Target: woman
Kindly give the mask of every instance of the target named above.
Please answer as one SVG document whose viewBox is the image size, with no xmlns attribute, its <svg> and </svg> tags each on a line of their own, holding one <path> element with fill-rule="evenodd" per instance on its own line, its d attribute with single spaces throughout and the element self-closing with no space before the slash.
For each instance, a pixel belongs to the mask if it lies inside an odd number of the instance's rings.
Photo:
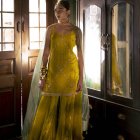
<svg viewBox="0 0 140 140">
<path fill-rule="evenodd" d="M 27 112 L 24 123 L 23 132 L 23 139 L 32 140 L 82 140 L 82 98 L 83 70 L 82 41 L 82 37 L 81 30 L 76 26 L 72 25 L 69 21 L 70 12 L 69 5 L 68 1 L 64 0 L 59 0 L 56 4 L 54 9 L 55 15 L 58 21 L 58 23 L 53 24 L 47 27 L 45 42 L 45 46 L 44 48 L 41 66 L 41 70 L 39 84 L 40 91 L 37 91 L 40 93 L 39 97 L 40 97 L 38 101 L 30 99 L 33 97 L 29 97 Z M 32 109 L 31 109 L 30 102 L 38 102 L 38 105 Z M 32 91 L 30 91 L 30 96 L 34 96 Z M 36 110 L 29 115 L 31 110 Z M 34 74 L 37 72 L 36 67 Z M 33 75 L 33 81 L 35 80 L 34 76 Z"/>
</svg>

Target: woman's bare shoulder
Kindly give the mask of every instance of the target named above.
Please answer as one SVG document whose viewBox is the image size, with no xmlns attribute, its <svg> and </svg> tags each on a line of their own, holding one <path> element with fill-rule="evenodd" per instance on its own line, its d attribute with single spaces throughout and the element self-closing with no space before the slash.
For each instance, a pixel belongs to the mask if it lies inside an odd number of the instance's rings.
<svg viewBox="0 0 140 140">
<path fill-rule="evenodd" d="M 48 26 L 47 27 L 48 31 L 49 30 L 57 26 L 57 23 L 54 23 Z"/>
<path fill-rule="evenodd" d="M 77 35 L 78 34 L 82 32 L 81 31 L 80 27 L 79 27 L 75 25 L 73 25 L 73 29 Z"/>
<path fill-rule="evenodd" d="M 47 34 L 51 34 L 54 29 L 56 28 L 57 24 L 58 23 L 54 23 L 52 24 L 47 26 L 47 31 L 46 29 Z"/>
</svg>

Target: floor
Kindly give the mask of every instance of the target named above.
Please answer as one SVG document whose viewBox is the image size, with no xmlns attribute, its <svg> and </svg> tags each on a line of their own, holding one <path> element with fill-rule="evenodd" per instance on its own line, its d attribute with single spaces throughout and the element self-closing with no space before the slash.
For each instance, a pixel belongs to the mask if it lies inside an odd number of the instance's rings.
<svg viewBox="0 0 140 140">
<path fill-rule="evenodd" d="M 20 137 L 16 137 L 18 138 L 7 139 L 10 140 L 22 140 L 22 138 Z"/>
</svg>

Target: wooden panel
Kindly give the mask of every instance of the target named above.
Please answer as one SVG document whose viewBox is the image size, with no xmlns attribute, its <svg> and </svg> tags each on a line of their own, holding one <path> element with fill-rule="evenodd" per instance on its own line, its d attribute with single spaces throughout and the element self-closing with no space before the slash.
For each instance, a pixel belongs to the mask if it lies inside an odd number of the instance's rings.
<svg viewBox="0 0 140 140">
<path fill-rule="evenodd" d="M 105 104 L 104 102 L 99 100 L 95 98 L 89 97 L 90 109 L 90 117 L 89 122 L 88 133 L 85 133 L 85 139 L 83 140 L 102 140 L 104 138 L 105 140 L 106 134 L 106 127 L 105 112 Z"/>
<path fill-rule="evenodd" d="M 7 51 L 9 52 L 0 52 L 0 60 L 8 59 L 15 58 L 15 53 L 11 51 L 12 52 Z"/>
<path fill-rule="evenodd" d="M 111 124 L 112 125 L 114 124 L 115 125 L 127 132 L 140 137 L 140 133 L 139 135 L 140 129 L 140 111 L 136 110 L 135 109 L 126 107 L 120 106 L 113 104 L 107 104 L 106 113 L 107 117 L 106 115 L 107 122 L 108 120 Z"/>
<path fill-rule="evenodd" d="M 16 112 L 17 114 L 16 109 L 16 98 L 15 93 L 13 88 L 8 88 L 10 89 L 0 89 L 0 140 L 7 140 L 15 136 L 16 134 L 17 136 L 18 131 L 15 130 L 17 130 L 19 129 L 20 131 L 20 127 L 18 127 L 18 129 L 17 128 L 18 124 L 17 126 Z"/>
<path fill-rule="evenodd" d="M 29 57 L 29 73 L 33 73 L 35 66 L 37 58 L 38 57 Z"/>
<path fill-rule="evenodd" d="M 10 87 L 14 87 L 15 79 L 15 75 L 5 75 L 7 76 L 2 75 L 1 77 L 0 75 L 0 88 Z"/>
<path fill-rule="evenodd" d="M 0 116 L 0 125 L 6 125 L 14 123 L 15 117 L 14 119 L 15 108 L 14 106 L 15 102 L 14 93 L 13 89 L 3 89 L 5 90 L 0 90 L 0 112 L 2 112 Z"/>
<path fill-rule="evenodd" d="M 7 60 L 1 60 L 0 63 L 0 75 L 7 74 L 13 74 L 14 72 L 14 64 L 15 66 L 14 62 L 15 63 L 14 59 L 11 59 Z"/>
<path fill-rule="evenodd" d="M 11 140 L 11 138 L 15 137 L 17 136 L 15 136 L 17 132 L 16 131 L 16 124 L 12 124 L 10 125 L 5 125 L 4 127 L 0 127 L 0 140 Z"/>
</svg>

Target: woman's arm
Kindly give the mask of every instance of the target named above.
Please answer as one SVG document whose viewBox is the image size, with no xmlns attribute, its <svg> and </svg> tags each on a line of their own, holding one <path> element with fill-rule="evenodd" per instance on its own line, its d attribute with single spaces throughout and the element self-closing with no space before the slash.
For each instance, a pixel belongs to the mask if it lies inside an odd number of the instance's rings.
<svg viewBox="0 0 140 140">
<path fill-rule="evenodd" d="M 83 78 L 83 68 L 84 62 L 83 61 L 82 46 L 82 33 L 80 29 L 79 28 L 77 29 L 76 38 L 77 52 L 78 61 L 79 67 L 79 79 L 77 87 L 77 92 L 82 90 Z"/>
<path fill-rule="evenodd" d="M 48 62 L 49 55 L 50 51 L 50 27 L 48 27 L 46 31 L 45 43 L 43 55 L 42 60 L 42 67 L 46 67 Z"/>
<path fill-rule="evenodd" d="M 44 86 L 45 82 L 45 78 L 47 71 L 47 66 L 50 50 L 50 27 L 48 27 L 46 31 L 45 42 L 44 46 L 45 44 L 42 58 L 41 75 L 40 76 L 39 85 L 40 88 L 41 90 Z"/>
</svg>

